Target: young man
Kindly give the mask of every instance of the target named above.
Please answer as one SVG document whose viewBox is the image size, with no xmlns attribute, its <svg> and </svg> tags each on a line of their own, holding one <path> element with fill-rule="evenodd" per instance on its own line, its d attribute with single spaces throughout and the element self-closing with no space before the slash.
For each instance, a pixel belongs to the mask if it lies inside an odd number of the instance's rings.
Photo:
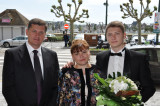
<svg viewBox="0 0 160 106">
<path fill-rule="evenodd" d="M 108 42 L 109 42 L 111 49 L 112 50 L 105 51 L 98 54 L 97 53 L 96 60 L 96 65 L 99 70 L 101 70 L 103 77 L 106 78 L 110 73 L 112 76 L 113 72 L 118 73 L 116 72 L 121 72 L 122 75 L 125 75 L 132 79 L 133 81 L 141 83 L 140 84 L 139 89 L 142 96 L 142 101 L 145 102 L 155 93 L 155 88 L 152 80 L 151 77 L 148 60 L 147 60 L 145 55 L 140 53 L 129 50 L 126 47 L 125 49 L 125 45 L 124 41 L 126 37 L 125 29 L 123 24 L 121 22 L 117 21 L 112 21 L 114 22 L 109 23 L 107 27 L 106 28 L 106 37 Z"/>
<path fill-rule="evenodd" d="M 45 48 L 41 46 L 45 36 L 47 28 L 46 24 L 43 20 L 35 18 L 29 21 L 28 28 L 26 29 L 26 33 L 28 37 L 28 42 L 18 47 L 6 50 L 5 54 L 3 70 L 3 80 L 2 91 L 5 98 L 7 102 L 8 106 L 52 106 L 56 105 L 57 92 L 58 80 L 58 73 L 59 67 L 57 55 L 55 52 Z"/>
</svg>

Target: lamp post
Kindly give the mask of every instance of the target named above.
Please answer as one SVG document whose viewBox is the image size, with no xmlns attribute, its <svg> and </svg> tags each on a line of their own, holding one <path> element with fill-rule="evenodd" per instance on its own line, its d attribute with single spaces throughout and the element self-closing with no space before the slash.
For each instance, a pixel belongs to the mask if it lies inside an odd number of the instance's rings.
<svg viewBox="0 0 160 106">
<path fill-rule="evenodd" d="M 108 11 L 108 0 L 105 0 L 107 1 L 103 4 L 106 6 L 106 19 L 105 17 L 106 21 L 105 19 L 105 24 L 107 27 L 107 23 Z M 105 34 L 106 35 L 106 30 L 105 29 Z M 105 39 L 106 41 L 106 37 L 107 36 L 105 36 Z"/>
<path fill-rule="evenodd" d="M 159 33 L 157 33 L 156 36 L 156 45 L 158 45 L 159 35 Z M 160 0 L 159 1 L 158 12 L 160 12 Z"/>
<path fill-rule="evenodd" d="M 107 26 L 107 22 L 108 10 L 108 0 L 105 0 L 107 1 L 103 4 L 106 6 L 106 18 L 105 23 Z"/>
</svg>

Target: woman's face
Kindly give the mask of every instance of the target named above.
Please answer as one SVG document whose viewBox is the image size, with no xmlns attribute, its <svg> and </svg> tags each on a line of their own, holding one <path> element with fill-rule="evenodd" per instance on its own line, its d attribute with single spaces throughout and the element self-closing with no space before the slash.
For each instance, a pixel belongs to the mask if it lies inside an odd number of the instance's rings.
<svg viewBox="0 0 160 106">
<path fill-rule="evenodd" d="M 90 57 L 90 51 L 88 49 L 84 49 L 78 52 L 74 52 L 72 55 L 73 60 L 75 61 L 76 65 L 82 66 L 87 65 Z"/>
</svg>

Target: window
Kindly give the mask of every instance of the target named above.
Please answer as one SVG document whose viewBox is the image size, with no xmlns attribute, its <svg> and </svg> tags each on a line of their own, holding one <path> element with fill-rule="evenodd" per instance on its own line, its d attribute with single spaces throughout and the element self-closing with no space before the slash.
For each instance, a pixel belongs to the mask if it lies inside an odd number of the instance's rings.
<svg viewBox="0 0 160 106">
<path fill-rule="evenodd" d="M 160 50 L 157 50 L 157 55 L 158 61 L 160 64 Z"/>
<path fill-rule="evenodd" d="M 154 62 L 158 62 L 158 60 L 156 54 L 156 50 L 154 49 L 149 49 L 147 55 L 148 53 L 149 58 L 150 56 L 150 61 Z"/>
<path fill-rule="evenodd" d="M 133 50 L 135 51 L 146 54 L 146 50 L 142 49 L 136 49 L 138 50 Z"/>
</svg>

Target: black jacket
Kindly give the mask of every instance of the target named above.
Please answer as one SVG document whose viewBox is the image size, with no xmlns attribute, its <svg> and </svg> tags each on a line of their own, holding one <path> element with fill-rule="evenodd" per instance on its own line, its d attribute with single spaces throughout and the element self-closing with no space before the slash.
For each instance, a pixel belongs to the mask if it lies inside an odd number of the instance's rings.
<svg viewBox="0 0 160 106">
<path fill-rule="evenodd" d="M 5 54 L 3 70 L 3 80 L 2 91 L 5 98 L 7 102 L 8 106 L 37 106 L 37 87 L 35 75 L 34 71 L 30 58 L 26 45 L 25 43 L 24 45 L 11 49 L 6 50 Z M 44 72 L 42 92 L 42 96 L 40 104 L 40 106 L 53 106 L 56 104 L 56 100 L 58 92 L 57 93 L 58 81 L 58 74 L 59 66 L 58 62 L 57 55 L 55 52 L 48 49 L 42 47 L 42 54 L 43 58 Z"/>
<path fill-rule="evenodd" d="M 139 90 L 140 90 L 142 97 L 142 101 L 145 102 L 155 93 L 155 88 L 152 80 L 151 77 L 149 66 L 148 59 L 147 61 L 146 55 L 133 51 L 126 49 L 125 53 L 124 66 L 123 73 L 126 77 L 127 76 L 134 81 L 139 82 L 140 84 Z M 103 76 L 102 77 L 106 78 L 107 76 L 108 68 L 109 54 L 111 51 L 109 50 L 107 51 L 102 52 L 98 54 L 97 53 L 96 60 L 96 64 L 97 68 L 101 71 Z"/>
</svg>

